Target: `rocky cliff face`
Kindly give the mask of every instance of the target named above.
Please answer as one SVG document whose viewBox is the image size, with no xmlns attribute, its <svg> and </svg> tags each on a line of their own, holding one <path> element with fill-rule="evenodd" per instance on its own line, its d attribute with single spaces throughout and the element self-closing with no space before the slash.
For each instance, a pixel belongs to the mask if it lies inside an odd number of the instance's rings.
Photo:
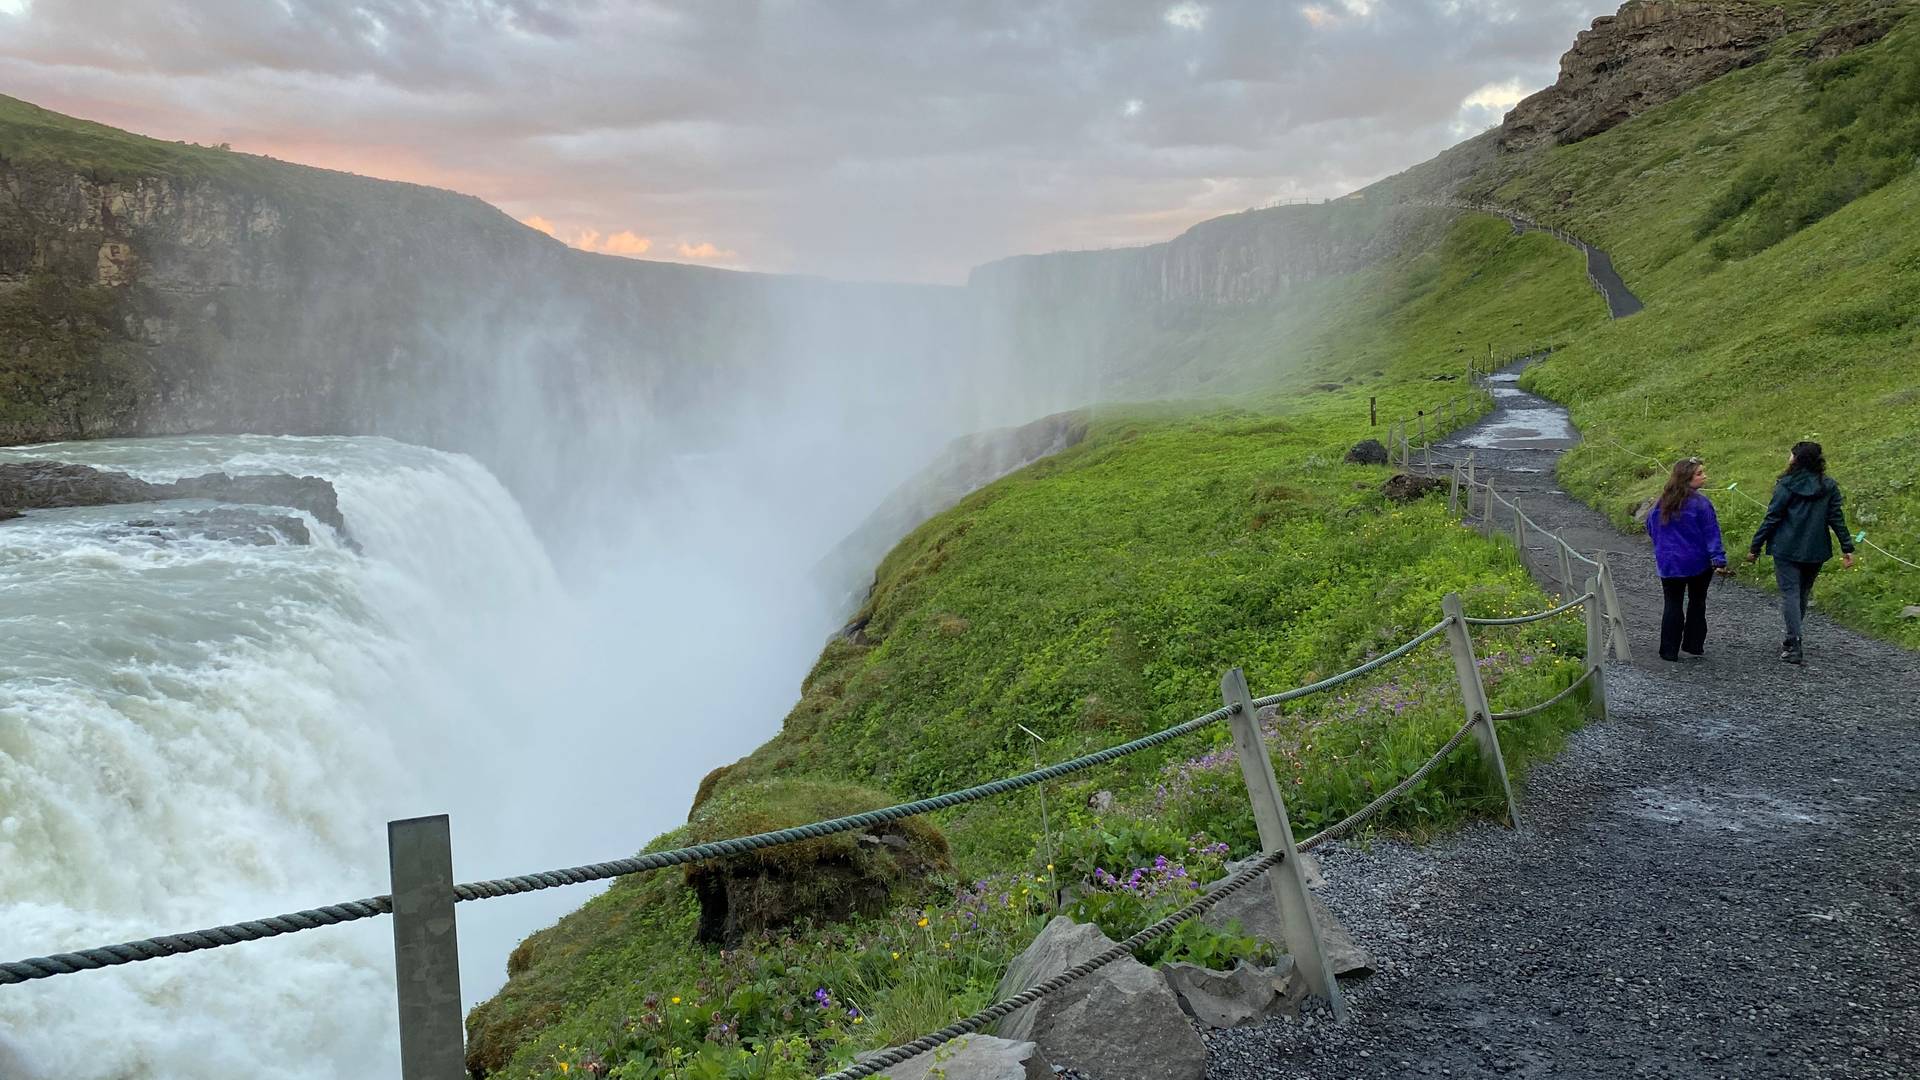
<svg viewBox="0 0 1920 1080">
<path fill-rule="evenodd" d="M 1597 18 L 1563 57 L 1555 84 L 1523 100 L 1503 118 L 1501 145 L 1515 151 L 1576 141 L 1599 133 L 1721 75 L 1759 59 L 1767 45 L 1795 27 L 1781 6 L 1744 0 L 1630 0 L 1614 15 Z"/>
<path fill-rule="evenodd" d="M 1283 298 L 1300 284 L 1365 267 L 1393 249 L 1397 238 L 1395 230 L 1378 228 L 1382 214 L 1369 208 L 1363 195 L 1329 203 L 1293 205 L 1254 210 L 1202 222 L 1172 241 L 1139 248 L 1013 257 L 978 267 L 968 283 L 998 307 L 1020 302 L 1057 305 L 1081 302 L 1090 297 L 1157 304 L 1240 305 L 1268 302 Z"/>
<path fill-rule="evenodd" d="M 848 284 L 614 258 L 572 250 L 471 197 L 218 151 L 179 147 L 87 125 L 0 97 L 0 442 L 190 432 L 377 434 L 480 453 L 498 467 L 503 442 L 580 435 L 616 426 L 644 434 L 660 416 L 745 415 L 837 363 L 856 381 L 881 369 L 893 392 L 956 362 L 970 347 L 963 290 Z"/>
</svg>

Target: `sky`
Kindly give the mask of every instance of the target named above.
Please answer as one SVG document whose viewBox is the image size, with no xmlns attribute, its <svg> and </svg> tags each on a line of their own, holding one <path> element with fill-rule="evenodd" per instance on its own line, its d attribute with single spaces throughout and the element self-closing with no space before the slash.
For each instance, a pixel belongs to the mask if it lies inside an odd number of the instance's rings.
<svg viewBox="0 0 1920 1080">
<path fill-rule="evenodd" d="M 1418 162 L 1491 125 L 1519 98 L 1554 81 L 1559 57 L 1608 0 L 1154 0 L 812 0 L 0 0 L 0 93 L 137 132 L 472 193 L 575 246 L 614 255 L 866 280 L 962 282 L 971 267 L 1006 255 L 1160 242 L 1207 218 L 1285 199 L 1334 197 Z"/>
</svg>

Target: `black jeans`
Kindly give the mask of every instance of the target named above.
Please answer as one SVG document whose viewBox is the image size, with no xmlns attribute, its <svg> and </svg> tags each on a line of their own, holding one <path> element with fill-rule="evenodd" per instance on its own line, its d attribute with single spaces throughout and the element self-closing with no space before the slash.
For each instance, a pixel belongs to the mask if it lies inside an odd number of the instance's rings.
<svg viewBox="0 0 1920 1080">
<path fill-rule="evenodd" d="M 1711 568 L 1704 573 L 1690 577 L 1661 578 L 1665 602 L 1661 629 L 1660 654 L 1666 660 L 1677 660 L 1680 650 L 1697 655 L 1703 652 L 1707 628 L 1705 603 L 1714 572 Z"/>
</svg>

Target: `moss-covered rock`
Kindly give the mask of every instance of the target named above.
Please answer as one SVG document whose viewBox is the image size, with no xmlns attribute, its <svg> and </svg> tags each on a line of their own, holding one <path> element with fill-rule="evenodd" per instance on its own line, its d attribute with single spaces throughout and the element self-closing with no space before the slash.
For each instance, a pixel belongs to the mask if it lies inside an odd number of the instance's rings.
<svg viewBox="0 0 1920 1080">
<path fill-rule="evenodd" d="M 900 901 L 902 892 L 952 870 L 946 838 L 931 822 L 915 818 L 759 850 L 748 855 L 691 865 L 684 873 L 701 906 L 696 941 L 733 947 L 752 935 L 805 922 L 840 922 L 857 915 L 877 915 Z M 700 801 L 689 824 L 690 839 L 697 843 L 755 834 L 877 809 L 893 801 L 881 791 L 819 780 L 779 779 L 724 787 Z"/>
</svg>

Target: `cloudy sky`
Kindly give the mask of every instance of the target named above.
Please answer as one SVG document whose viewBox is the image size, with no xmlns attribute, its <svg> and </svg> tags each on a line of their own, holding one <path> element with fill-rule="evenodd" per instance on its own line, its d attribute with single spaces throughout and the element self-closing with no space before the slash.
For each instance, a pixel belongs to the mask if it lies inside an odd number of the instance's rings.
<svg viewBox="0 0 1920 1080">
<path fill-rule="evenodd" d="M 1291 197 L 1333 197 L 1416 162 L 1492 124 L 1518 98 L 1551 82 L 1573 35 L 1612 0 L 1155 0 L 757 0 L 0 0 L 0 93 L 139 132 L 470 192 L 574 245 L 621 255 L 866 279 L 961 281 L 970 266 L 1008 254 L 1160 241 L 1205 218 Z"/>
</svg>

